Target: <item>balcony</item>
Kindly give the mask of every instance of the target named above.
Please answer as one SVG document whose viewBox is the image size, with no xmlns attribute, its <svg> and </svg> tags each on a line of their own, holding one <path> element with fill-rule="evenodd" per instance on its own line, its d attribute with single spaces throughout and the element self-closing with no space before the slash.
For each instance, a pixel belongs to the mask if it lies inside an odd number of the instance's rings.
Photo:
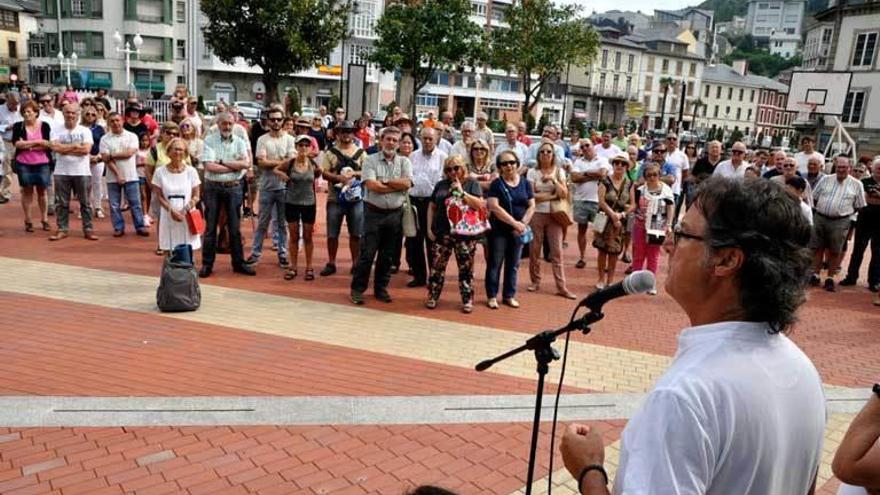
<svg viewBox="0 0 880 495">
<path fill-rule="evenodd" d="M 613 89 L 615 88 L 600 87 L 596 88 L 587 86 L 569 85 L 568 88 L 568 93 L 577 96 L 591 96 L 612 99 L 628 100 L 635 101 L 638 96 L 628 89 L 621 88 Z"/>
</svg>

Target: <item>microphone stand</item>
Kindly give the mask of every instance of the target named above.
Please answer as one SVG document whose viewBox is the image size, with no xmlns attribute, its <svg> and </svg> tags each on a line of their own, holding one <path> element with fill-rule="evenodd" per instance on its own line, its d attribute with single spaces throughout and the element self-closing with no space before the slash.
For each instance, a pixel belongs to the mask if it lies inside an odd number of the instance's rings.
<svg viewBox="0 0 880 495">
<path fill-rule="evenodd" d="M 591 331 L 590 325 L 601 320 L 605 315 L 599 310 L 591 309 L 589 313 L 577 319 L 573 318 L 568 324 L 555 330 L 542 331 L 528 339 L 525 344 L 493 358 L 482 361 L 475 366 L 476 371 L 480 372 L 485 370 L 497 363 L 527 350 L 533 351 L 537 364 L 538 379 L 533 424 L 531 438 L 525 495 L 531 495 L 534 476 L 537 446 L 541 415 L 545 376 L 549 371 L 549 363 L 560 358 L 559 352 L 551 345 L 559 335 L 578 330 L 585 335 Z"/>
</svg>

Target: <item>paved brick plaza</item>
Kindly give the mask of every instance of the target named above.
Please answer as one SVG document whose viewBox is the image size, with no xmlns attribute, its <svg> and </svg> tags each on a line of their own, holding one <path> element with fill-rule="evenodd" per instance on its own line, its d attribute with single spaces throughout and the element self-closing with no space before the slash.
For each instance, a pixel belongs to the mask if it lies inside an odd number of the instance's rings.
<svg viewBox="0 0 880 495">
<path fill-rule="evenodd" d="M 527 334 L 566 322 L 573 303 L 548 293 L 526 293 L 527 261 L 520 269 L 520 310 L 485 308 L 482 255 L 478 255 L 476 312 L 469 316 L 458 311 L 454 262 L 438 310 L 423 308 L 424 290 L 404 288 L 408 278 L 403 272 L 392 279 L 393 304 L 379 303 L 368 294 L 365 308 L 348 304 L 349 263 L 345 238 L 341 241 L 339 275 L 304 282 L 301 254 L 299 279 L 285 283 L 271 251 L 266 251 L 256 277 L 232 276 L 227 256 L 219 255 L 212 278 L 202 281 L 203 307 L 199 312 L 174 315 L 158 314 L 154 302 L 161 258 L 153 254 L 156 238 L 112 238 L 108 219 L 97 221 L 98 243 L 82 240 L 72 219 L 70 239 L 50 244 L 47 232 L 24 233 L 18 199 L 0 207 L 0 271 L 5 279 L 0 298 L 5 320 L 0 335 L 0 494 L 290 493 L 397 494 L 417 484 L 436 483 L 464 494 L 517 492 L 524 486 L 534 378 L 532 357 L 522 356 L 482 374 L 472 371 L 474 363 L 521 343 Z M 657 297 L 640 296 L 613 302 L 591 336 L 574 336 L 566 379 L 567 393 L 578 401 L 636 400 L 668 365 L 685 318 L 662 289 Z M 880 313 L 863 288 L 841 288 L 835 294 L 812 290 L 792 337 L 817 364 L 831 398 L 859 392 L 880 377 Z M 830 474 L 829 462 L 852 416 L 852 406 L 831 408 L 820 480 L 821 493 L 834 493 L 837 483 Z M 573 228 L 565 266 L 571 291 L 585 296 L 594 281 L 595 250 L 590 249 L 587 269 L 577 271 Z M 583 415 L 606 432 L 607 454 L 613 468 L 626 415 L 595 412 Z M 572 493 L 572 483 L 555 458 L 554 493 Z M 316 227 L 316 270 L 326 262 L 323 226 Z M 538 479 L 547 474 L 548 426 L 543 436 Z M 492 411 L 493 398 L 518 404 Z M 251 222 L 244 221 L 245 238 L 250 238 Z"/>
</svg>

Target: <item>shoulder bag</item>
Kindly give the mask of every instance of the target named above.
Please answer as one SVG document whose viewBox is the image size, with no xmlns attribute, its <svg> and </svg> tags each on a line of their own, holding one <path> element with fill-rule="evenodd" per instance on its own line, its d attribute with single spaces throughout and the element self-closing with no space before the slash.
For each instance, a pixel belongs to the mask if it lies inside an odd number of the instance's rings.
<svg viewBox="0 0 880 495">
<path fill-rule="evenodd" d="M 403 235 L 408 238 L 417 236 L 418 226 L 418 217 L 416 207 L 411 204 L 408 192 L 403 194 L 405 194 L 405 200 L 402 218 Z"/>
<path fill-rule="evenodd" d="M 549 202 L 550 213 L 553 220 L 562 227 L 566 228 L 571 225 L 573 221 L 569 212 L 569 204 L 567 200 L 563 199 L 557 199 Z M 560 169 L 557 165 L 557 181 L 563 184 L 564 180 L 560 176 Z"/>
<path fill-rule="evenodd" d="M 517 236 L 518 241 L 524 245 L 530 243 L 533 239 L 534 235 L 532 230 L 530 226 L 526 224 L 526 229 L 524 233 Z M 509 192 L 508 186 L 506 184 L 503 179 L 499 177 L 497 180 L 501 180 L 501 186 L 506 198 L 510 208 L 509 213 L 512 217 L 513 213 L 513 209 L 512 198 Z M 520 180 L 526 180 L 521 178 Z"/>
</svg>

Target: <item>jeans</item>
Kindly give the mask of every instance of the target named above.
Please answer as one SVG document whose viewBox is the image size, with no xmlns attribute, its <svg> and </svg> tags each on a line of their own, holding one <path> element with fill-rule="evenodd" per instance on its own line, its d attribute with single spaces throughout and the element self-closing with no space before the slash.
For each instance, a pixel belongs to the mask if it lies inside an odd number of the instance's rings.
<svg viewBox="0 0 880 495">
<path fill-rule="evenodd" d="M 412 269 L 414 280 L 420 282 L 426 282 L 428 273 L 426 268 L 433 265 L 433 243 L 426 235 L 428 205 L 430 204 L 430 198 L 411 197 L 410 198 L 412 204 L 417 207 L 418 215 L 418 228 L 416 236 L 405 240 L 408 266 Z"/>
<path fill-rule="evenodd" d="M 89 204 L 88 197 L 88 188 L 90 180 L 90 176 L 75 176 L 55 175 L 55 208 L 57 219 L 58 230 L 66 232 L 69 230 L 69 220 L 71 193 L 75 194 L 80 204 L 80 210 L 82 218 L 82 223 L 84 232 L 93 230 L 92 219 L 92 210 Z"/>
<path fill-rule="evenodd" d="M 275 222 L 276 229 L 273 234 L 278 236 L 278 257 L 287 257 L 287 226 L 285 220 L 285 205 L 286 189 L 281 189 L 272 191 L 261 190 L 259 197 L 259 212 L 258 223 L 254 235 L 251 253 L 254 258 L 259 259 L 261 258 L 263 242 L 267 232 L 271 225 L 272 216 L 275 216 L 279 220 Z"/>
<path fill-rule="evenodd" d="M 394 211 L 384 212 L 376 211 L 369 207 L 364 207 L 364 230 L 357 263 L 351 285 L 352 292 L 363 293 L 367 288 L 369 281 L 370 273 L 374 260 L 376 264 L 374 276 L 374 293 L 379 294 L 386 291 L 391 278 L 391 269 L 395 248 L 395 243 L 399 243 L 402 233 L 402 208 Z"/>
<path fill-rule="evenodd" d="M 485 282 L 487 297 L 492 298 L 497 297 L 502 269 L 504 278 L 502 295 L 503 299 L 510 299 L 515 297 L 516 293 L 518 271 L 523 245 L 513 232 L 499 232 L 494 230 L 489 233 L 488 239 L 489 247 L 489 262 L 486 267 Z"/>
<path fill-rule="evenodd" d="M 206 181 L 204 192 L 202 197 L 206 211 L 206 230 L 204 240 L 202 266 L 213 266 L 216 254 L 218 231 L 218 221 L 220 210 L 224 209 L 226 213 L 232 263 L 232 267 L 240 267 L 244 265 L 243 249 L 240 228 L 240 211 L 243 199 L 242 185 L 229 186 L 221 185 L 210 181 Z"/>
<path fill-rule="evenodd" d="M 124 194 L 130 208 L 133 224 L 136 231 L 140 231 L 145 229 L 143 214 L 141 207 L 139 185 L 139 181 L 130 181 L 121 185 L 115 182 L 109 182 L 107 186 L 109 201 L 111 221 L 114 231 L 124 231 L 125 227 L 125 223 L 121 209 L 121 195 Z"/>
<path fill-rule="evenodd" d="M 870 248 L 871 258 L 868 271 L 868 285 L 880 285 L 880 225 L 869 225 L 865 222 L 856 225 L 853 248 L 848 267 L 846 278 L 856 281 L 859 275 L 859 271 L 863 261 L 865 251 L 870 243 Z"/>
<path fill-rule="evenodd" d="M 99 163 L 91 165 L 91 177 L 89 185 L 89 202 L 93 209 L 101 209 L 102 205 L 104 180 L 103 176 L 105 167 L 104 162 L 99 162 Z"/>
</svg>

